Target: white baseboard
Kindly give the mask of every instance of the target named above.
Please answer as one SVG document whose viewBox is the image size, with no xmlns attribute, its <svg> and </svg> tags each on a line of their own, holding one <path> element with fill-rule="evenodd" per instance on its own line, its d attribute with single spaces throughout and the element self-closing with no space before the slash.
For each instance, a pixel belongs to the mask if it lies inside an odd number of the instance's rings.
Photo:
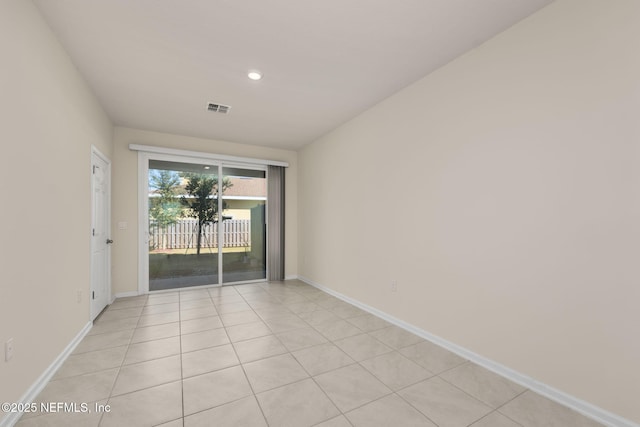
<svg viewBox="0 0 640 427">
<path fill-rule="evenodd" d="M 116 293 L 111 302 L 112 303 L 118 298 L 131 297 L 141 295 L 137 292 L 139 291 L 130 291 L 128 292 Z"/>
<path fill-rule="evenodd" d="M 91 329 L 94 324 L 89 321 L 83 328 L 72 340 L 58 356 L 53 362 L 29 388 L 17 403 L 27 404 L 33 402 L 38 395 L 43 389 L 68 357 Z M 0 420 L 0 427 L 12 427 L 18 422 L 22 414 L 11 412 L 4 419 Z"/>
<path fill-rule="evenodd" d="M 471 351 L 463 347 L 439 337 L 375 308 L 344 295 L 302 276 L 298 276 L 298 279 L 327 293 L 381 318 L 393 324 L 440 346 L 495 373 L 527 388 L 556 402 L 572 409 L 608 427 L 640 427 L 640 425 L 552 387 Z"/>
<path fill-rule="evenodd" d="M 289 276 L 285 276 L 284 280 L 294 280 L 298 279 L 298 276 L 296 275 L 291 275 Z"/>
</svg>

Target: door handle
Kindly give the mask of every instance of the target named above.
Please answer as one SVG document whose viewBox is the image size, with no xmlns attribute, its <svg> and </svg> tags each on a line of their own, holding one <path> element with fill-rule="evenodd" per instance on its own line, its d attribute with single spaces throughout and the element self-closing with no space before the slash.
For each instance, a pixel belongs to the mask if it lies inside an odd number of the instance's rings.
<svg viewBox="0 0 640 427">
<path fill-rule="evenodd" d="M 111 239 L 107 239 L 106 242 L 106 244 L 112 244 L 113 242 L 113 240 Z"/>
</svg>

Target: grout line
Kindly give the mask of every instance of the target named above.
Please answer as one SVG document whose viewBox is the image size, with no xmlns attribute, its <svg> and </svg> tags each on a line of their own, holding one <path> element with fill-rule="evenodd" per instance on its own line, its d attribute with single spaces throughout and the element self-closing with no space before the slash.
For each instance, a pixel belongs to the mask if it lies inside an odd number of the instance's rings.
<svg viewBox="0 0 640 427">
<path fill-rule="evenodd" d="M 135 332 L 140 321 L 141 315 L 140 315 L 132 332 L 127 344 L 126 343 L 127 348 L 121 362 L 116 375 L 111 386 L 111 391 L 110 389 L 109 395 L 106 399 L 107 406 L 111 401 L 113 396 L 113 392 L 116 384 L 121 373 L 122 367 L 124 366 L 124 362 L 129 351 Z M 102 422 L 106 412 L 103 412 L 100 416 L 99 422 L 98 423 L 99 427 Z M 148 299 L 146 296 L 144 299 L 145 303 L 141 306 L 144 307 Z M 109 305 L 109 310 L 111 307 Z M 142 298 L 138 298 L 142 300 Z"/>
<path fill-rule="evenodd" d="M 531 390 L 527 388 L 520 393 L 519 393 L 511 399 L 505 402 L 501 405 L 496 408 L 495 411 L 496 412 L 512 421 L 516 424 L 520 425 L 521 426 L 522 424 L 514 420 L 506 414 L 503 413 L 499 410 L 508 404 L 513 401 L 530 391 L 533 393 L 536 393 L 532 391 Z"/>
<path fill-rule="evenodd" d="M 231 340 L 231 338 L 228 333 L 227 328 L 223 322 L 223 327 L 231 345 L 244 375 L 245 379 L 251 390 L 253 398 L 254 398 L 255 402 L 259 409 L 267 426 L 269 425 L 268 421 L 263 409 L 258 400 L 254 388 L 249 379 L 243 364 L 240 359 L 234 344 Z M 240 295 L 242 299 L 246 301 L 242 295 Z M 235 286 L 233 288 L 235 291 Z"/>
<path fill-rule="evenodd" d="M 181 298 L 181 294 L 178 290 L 178 324 L 180 357 L 180 380 L 181 392 L 182 420 L 182 424 L 184 427 L 185 411 L 185 404 L 184 381 L 183 356 L 182 347 L 182 321 Z"/>
<path fill-rule="evenodd" d="M 445 373 L 458 367 L 471 362 L 466 360 L 460 364 L 436 374 L 432 372 L 430 377 L 424 380 L 417 381 L 416 383 L 410 384 L 397 390 L 392 389 L 373 373 L 366 369 L 362 364 L 364 361 L 372 359 L 381 355 L 375 355 L 361 361 L 355 361 L 345 366 L 351 366 L 356 364 L 369 373 L 388 388 L 391 392 L 351 409 L 346 412 L 350 412 L 374 402 L 378 401 L 392 395 L 396 395 L 427 419 L 431 420 L 427 415 L 423 413 L 417 408 L 397 393 L 420 382 L 430 380 L 437 376 L 448 384 L 461 391 L 470 397 L 491 409 L 491 411 L 480 419 L 484 418 L 495 412 L 509 419 L 509 417 L 498 410 L 520 396 L 530 390 L 526 389 L 496 408 L 491 407 L 490 405 L 471 395 L 454 384 L 440 376 Z M 298 313 L 294 313 L 289 310 L 287 303 L 281 302 L 294 295 L 293 293 L 305 298 L 307 301 L 315 304 L 317 294 L 313 294 L 314 299 L 312 301 L 306 294 L 297 292 L 295 289 L 290 289 L 291 292 L 278 292 L 279 288 L 273 288 L 273 294 L 269 288 L 269 284 L 265 284 L 264 286 L 260 286 L 261 289 L 267 294 L 266 296 L 269 301 L 273 300 L 280 304 L 282 309 L 287 311 L 283 315 L 290 315 L 292 314 L 301 320 L 314 331 L 324 336 L 321 332 L 317 330 L 314 326 L 305 321 Z M 285 351 L 285 353 L 278 355 L 264 357 L 247 363 L 251 363 L 272 357 L 288 355 L 301 367 L 308 377 L 272 388 L 263 392 L 265 392 L 305 381 L 310 378 L 314 383 L 322 392 L 327 399 L 333 404 L 341 415 L 346 419 L 349 424 L 353 424 L 348 419 L 345 414 L 333 401 L 318 383 L 313 375 L 300 363 L 291 350 L 286 347 L 276 333 L 270 328 L 271 332 L 268 336 L 273 336 L 281 344 Z M 128 343 L 119 346 L 109 347 L 105 349 L 93 350 L 91 351 L 101 351 L 114 348 L 123 347 L 127 347 L 119 367 L 107 368 L 108 369 L 119 369 L 113 381 L 109 395 L 106 400 L 107 404 L 114 398 L 113 393 L 116 383 L 120 377 L 122 368 L 126 366 L 136 365 L 134 364 L 125 365 L 125 360 L 131 349 L 132 342 L 136 331 L 143 328 L 166 325 L 173 322 L 163 324 L 144 326 L 139 326 L 143 317 L 142 313 L 147 305 L 148 297 L 138 316 L 138 319 L 131 335 L 128 339 Z M 191 292 L 178 290 L 178 331 L 180 362 L 180 372 L 182 407 L 182 422 L 184 426 L 185 412 L 184 378 L 183 355 L 182 338 L 183 334 L 182 327 L 182 306 L 184 301 L 181 300 L 181 292 Z M 221 321 L 224 331 L 238 361 L 238 365 L 233 366 L 240 366 L 243 371 L 245 380 L 247 381 L 253 397 L 261 412 L 265 421 L 268 424 L 265 413 L 257 398 L 257 395 L 249 379 L 243 363 L 238 356 L 236 344 L 248 341 L 248 340 L 243 340 L 235 343 L 231 341 L 228 331 L 228 327 L 240 325 L 233 325 L 227 326 Z M 369 333 L 376 331 L 362 331 L 361 334 L 365 334 L 377 341 L 391 348 L 391 351 L 400 354 L 401 356 L 428 371 L 428 370 L 406 356 L 399 352 L 402 349 L 396 349 L 388 345 Z M 249 306 L 251 311 L 260 318 L 261 322 L 266 325 L 266 321 L 262 318 L 248 300 L 245 299 L 245 295 L 253 294 L 256 292 L 249 292 L 245 294 L 240 294 L 235 288 L 235 286 L 227 286 L 227 288 L 233 288 L 236 292 Z M 311 349 L 328 344 L 332 345 L 344 352 L 335 342 L 343 339 L 347 339 L 352 337 L 347 337 L 336 340 L 332 340 L 325 336 L 328 340 L 328 342 L 314 344 L 314 345 L 295 350 L 295 351 Z M 170 381 L 165 383 L 153 385 L 140 390 L 134 390 L 117 396 L 118 397 L 158 386 L 175 382 L 176 381 Z M 223 406 L 238 401 L 247 397 L 246 396 L 239 399 L 236 399 L 211 408 L 207 408 L 195 413 L 199 413 L 213 408 Z M 206 294 L 219 316 L 221 314 L 217 312 L 217 306 L 210 292 Z M 167 357 L 175 357 L 175 355 L 169 355 L 136 363 L 144 363 L 153 360 L 158 360 Z M 142 341 L 142 343 L 167 339 L 176 337 L 171 337 L 156 338 L 145 341 Z M 316 375 L 319 376 L 345 367 L 344 365 Z M 317 310 L 325 310 L 331 313 L 334 308 L 324 308 L 317 305 Z M 106 333 L 115 333 L 129 330 L 124 328 L 124 330 L 105 332 Z M 279 332 L 279 334 L 290 332 L 299 329 L 295 329 Z M 99 423 L 103 422 L 104 413 L 101 413 Z M 87 373 L 88 374 L 104 371 L 105 369 L 100 370 Z M 257 299 L 252 303 L 260 303 L 262 299 Z M 339 319 L 345 321 L 350 324 L 349 318 L 344 319 Z M 258 339 L 264 337 L 256 337 L 248 339 L 251 340 Z M 325 421 L 341 416 L 337 415 Z M 201 298 L 194 299 L 185 301 L 195 301 Z M 204 331 L 190 332 L 193 333 L 206 332 Z M 326 292 L 320 291 L 323 294 L 328 295 Z M 96 401 L 104 401 L 105 399 L 100 399 Z M 102 334 L 95 334 L 94 336 L 98 336 Z M 200 319 L 203 317 L 198 317 L 195 319 Z M 409 347 L 413 344 L 401 348 Z M 241 287 L 246 285 L 237 285 Z M 352 306 L 354 304 L 346 303 Z M 385 327 L 393 326 L 392 324 Z M 352 325 L 359 329 L 356 325 Z M 295 302 L 290 304 L 296 304 Z M 89 353 L 87 352 L 81 354 Z M 473 421 L 477 422 L 478 420 Z"/>
<path fill-rule="evenodd" d="M 438 425 L 435 421 L 421 411 L 414 405 L 409 401 L 403 397 L 398 393 L 400 391 L 404 389 L 396 391 L 396 395 L 400 398 L 411 407 L 426 418 L 436 426 L 438 426 Z M 478 420 L 471 422 L 473 423 L 477 421 Z"/>
</svg>

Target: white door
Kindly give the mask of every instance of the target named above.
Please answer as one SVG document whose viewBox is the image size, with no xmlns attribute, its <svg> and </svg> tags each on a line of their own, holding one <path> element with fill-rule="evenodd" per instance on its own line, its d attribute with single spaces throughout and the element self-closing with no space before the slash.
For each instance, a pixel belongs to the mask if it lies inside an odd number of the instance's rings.
<svg viewBox="0 0 640 427">
<path fill-rule="evenodd" d="M 92 153 L 92 218 L 91 271 L 90 310 L 91 320 L 95 319 L 108 303 L 110 298 L 110 246 L 112 242 L 110 238 L 110 164 L 108 160 L 94 149 Z"/>
</svg>

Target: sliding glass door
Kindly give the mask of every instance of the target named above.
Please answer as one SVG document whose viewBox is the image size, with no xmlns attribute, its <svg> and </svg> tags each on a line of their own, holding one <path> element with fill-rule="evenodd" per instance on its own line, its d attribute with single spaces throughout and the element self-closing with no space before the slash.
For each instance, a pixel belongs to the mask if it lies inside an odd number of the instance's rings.
<svg viewBox="0 0 640 427">
<path fill-rule="evenodd" d="M 266 199 L 267 191 L 265 171 L 232 167 L 222 167 L 224 190 L 222 196 L 224 215 L 221 228 L 224 245 L 222 256 L 223 283 L 243 282 L 253 280 L 266 279 Z"/>
<path fill-rule="evenodd" d="M 149 291 L 213 284 L 219 283 L 218 249 L 217 240 L 218 205 L 217 201 L 218 169 L 216 165 L 149 160 L 148 177 L 148 220 L 149 234 L 148 251 Z"/>
<path fill-rule="evenodd" d="M 260 280 L 266 279 L 266 232 L 265 217 L 266 195 L 266 171 L 229 166 L 214 162 L 186 162 L 150 159 L 148 165 L 148 277 L 149 291 Z"/>
</svg>

